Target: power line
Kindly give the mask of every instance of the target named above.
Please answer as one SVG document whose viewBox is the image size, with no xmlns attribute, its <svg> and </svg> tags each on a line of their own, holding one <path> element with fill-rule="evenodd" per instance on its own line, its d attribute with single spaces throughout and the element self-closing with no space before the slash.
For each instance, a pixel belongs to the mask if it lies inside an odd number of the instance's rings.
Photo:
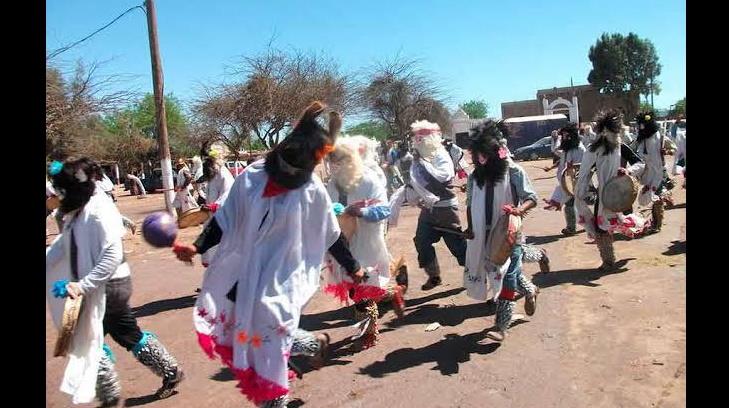
<svg viewBox="0 0 729 408">
<path fill-rule="evenodd" d="M 89 35 L 67 46 L 62 47 L 54 51 L 47 56 L 47 61 L 74 47 L 89 39 L 100 32 L 107 28 L 113 24 L 122 17 L 132 11 L 138 8 L 146 12 L 143 4 L 129 8 L 110 22 L 102 27 L 98 29 Z"/>
</svg>

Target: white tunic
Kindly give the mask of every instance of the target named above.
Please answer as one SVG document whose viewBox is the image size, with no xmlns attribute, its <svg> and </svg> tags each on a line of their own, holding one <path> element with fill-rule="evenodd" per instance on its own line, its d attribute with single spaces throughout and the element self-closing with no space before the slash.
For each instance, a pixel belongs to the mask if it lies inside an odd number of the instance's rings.
<svg viewBox="0 0 729 408">
<path fill-rule="evenodd" d="M 384 295 L 384 291 L 390 279 L 389 267 L 391 259 L 386 243 L 384 234 L 387 221 L 370 222 L 362 218 L 358 218 L 356 231 L 350 241 L 350 250 L 353 256 L 360 264 L 362 268 L 372 268 L 368 273 L 369 277 L 359 285 L 354 286 L 355 291 L 354 298 L 355 303 L 361 299 L 376 299 Z M 362 179 L 357 187 L 347 194 L 347 205 L 366 200 L 378 200 L 371 205 L 381 206 L 387 206 L 388 202 L 385 187 L 380 182 L 376 174 L 365 167 Z M 348 301 L 348 291 L 353 286 L 353 282 L 346 272 L 331 255 L 327 255 L 324 275 L 325 291 L 344 301 Z M 328 181 L 327 190 L 333 202 L 340 202 L 340 197 L 334 176 Z"/>
<path fill-rule="evenodd" d="M 598 184 L 598 198 L 602 195 L 603 188 L 610 179 L 617 176 L 621 162 L 620 145 L 611 152 L 606 154 L 604 146 L 600 146 L 596 152 L 591 152 L 589 148 L 584 152 L 576 187 L 575 206 L 580 217 L 578 223 L 583 224 L 588 234 L 593 237 L 597 234 L 595 223 L 604 231 L 612 233 L 617 232 L 628 236 L 632 236 L 642 231 L 646 223 L 638 214 L 631 214 L 627 216 L 607 210 L 599 199 L 597 214 L 593 214 L 592 208 L 584 201 L 588 194 L 592 174 L 589 170 L 595 165 Z M 627 171 L 632 171 L 638 164 L 630 167 Z"/>
<path fill-rule="evenodd" d="M 235 180 L 229 170 L 224 166 L 222 166 L 217 174 L 207 183 L 208 189 L 206 200 L 206 204 L 217 204 L 219 207 L 223 205 Z M 201 261 L 204 266 L 209 264 L 217 250 L 217 245 L 210 248 L 201 256 Z M 205 227 L 209 224 L 210 220 L 205 222 L 204 227 Z"/>
<path fill-rule="evenodd" d="M 223 234 L 217 252 L 205 274 L 194 312 L 194 322 L 200 344 L 211 358 L 217 353 L 241 382 L 241 392 L 254 399 L 273 399 L 288 392 L 287 362 L 292 340 L 291 334 L 298 328 L 301 310 L 318 288 L 321 267 L 325 252 L 338 238 L 340 231 L 329 197 L 324 186 L 316 175 L 302 187 L 272 196 L 262 196 L 269 179 L 262 160 L 252 164 L 236 179 L 223 206 L 214 214 Z M 235 304 L 226 296 L 237 282 Z"/>
<path fill-rule="evenodd" d="M 191 195 L 192 187 L 191 182 L 183 189 L 177 192 L 173 205 L 178 208 L 180 208 L 183 213 L 191 209 L 199 207 Z M 184 169 L 179 170 L 177 175 L 176 182 L 176 186 L 180 187 L 184 185 L 186 180 L 185 172 L 190 170 L 186 168 L 182 168 Z"/>
<path fill-rule="evenodd" d="M 643 159 L 644 163 L 636 163 L 633 172 L 639 179 L 641 184 L 649 188 L 648 190 L 642 190 L 639 196 L 639 204 L 644 206 L 649 204 L 654 201 L 658 201 L 659 197 L 655 194 L 656 190 L 663 180 L 663 172 L 664 166 L 661 153 L 661 137 L 658 131 L 651 136 L 643 140 L 638 142 L 636 149 L 638 154 Z"/>
<path fill-rule="evenodd" d="M 99 260 L 104 249 L 114 244 L 120 245 L 125 231 L 121 220 L 121 216 L 113 202 L 101 189 L 97 188 L 89 201 L 78 213 L 74 212 L 66 215 L 67 221 L 62 232 L 46 251 L 46 291 L 50 313 L 56 327 L 60 328 L 66 298 L 55 298 L 51 293 L 52 286 L 57 280 L 66 279 L 73 282 L 70 259 L 71 241 L 71 229 L 77 245 L 78 274 L 80 281 L 90 273 Z M 104 336 L 102 323 L 105 311 L 105 283 L 101 283 L 92 290 L 86 289 L 82 308 L 71 344 L 68 361 L 60 390 L 73 396 L 73 403 L 77 404 L 93 402 L 96 394 L 96 381 L 99 362 L 103 352 L 102 348 Z M 127 263 L 121 263 L 113 275 L 118 276 L 125 276 L 129 274 L 129 267 Z"/>
</svg>

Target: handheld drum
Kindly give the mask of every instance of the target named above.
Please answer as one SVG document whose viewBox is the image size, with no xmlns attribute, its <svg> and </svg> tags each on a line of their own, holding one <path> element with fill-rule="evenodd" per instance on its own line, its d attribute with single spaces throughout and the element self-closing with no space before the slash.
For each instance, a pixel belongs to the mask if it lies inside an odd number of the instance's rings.
<svg viewBox="0 0 729 408">
<path fill-rule="evenodd" d="M 65 302 L 61 326 L 56 343 L 54 353 L 54 357 L 64 357 L 68 354 L 75 329 L 76 329 L 79 315 L 81 309 L 83 297 L 78 295 L 75 299 L 68 297 Z"/>
<path fill-rule="evenodd" d="M 617 213 L 626 211 L 631 209 L 638 195 L 640 189 L 640 185 L 638 181 L 634 176 L 627 175 L 618 175 L 610 179 L 602 189 L 600 199 L 604 208 Z"/>
<path fill-rule="evenodd" d="M 488 259 L 496 265 L 503 265 L 510 256 L 515 245 L 517 236 L 521 229 L 522 223 L 521 217 L 511 214 L 503 214 L 498 220 L 493 228 L 487 244 L 487 249 Z"/>
<path fill-rule="evenodd" d="M 199 208 L 194 208 L 184 212 L 178 219 L 178 225 L 180 229 L 182 229 L 194 226 L 200 225 L 207 221 L 210 217 L 210 212 L 206 210 Z"/>
</svg>

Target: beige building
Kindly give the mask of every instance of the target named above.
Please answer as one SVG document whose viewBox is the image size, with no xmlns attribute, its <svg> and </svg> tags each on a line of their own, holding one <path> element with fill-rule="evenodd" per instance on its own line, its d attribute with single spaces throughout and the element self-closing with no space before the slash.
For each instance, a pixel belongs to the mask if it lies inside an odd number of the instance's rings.
<svg viewBox="0 0 729 408">
<path fill-rule="evenodd" d="M 581 85 L 577 86 L 556 88 L 538 90 L 534 100 L 530 100 L 507 102 L 501 104 L 502 119 L 517 117 L 559 114 L 565 114 L 571 122 L 576 123 L 590 121 L 599 110 L 610 109 L 617 109 L 623 112 L 626 118 L 631 118 L 638 112 L 628 111 L 629 101 L 626 97 L 620 97 L 602 94 L 593 85 Z M 632 105 L 636 110 L 639 105 L 639 97 L 636 95 Z"/>
</svg>

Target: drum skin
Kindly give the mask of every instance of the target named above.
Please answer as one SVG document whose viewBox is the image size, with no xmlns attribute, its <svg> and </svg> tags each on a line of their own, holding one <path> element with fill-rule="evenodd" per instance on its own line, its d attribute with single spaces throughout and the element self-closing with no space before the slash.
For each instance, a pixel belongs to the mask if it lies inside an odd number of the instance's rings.
<svg viewBox="0 0 729 408">
<path fill-rule="evenodd" d="M 604 208 L 617 213 L 626 211 L 631 209 L 638 195 L 640 189 L 640 185 L 638 181 L 635 177 L 628 175 L 617 175 L 608 181 L 603 188 L 600 199 Z"/>
<path fill-rule="evenodd" d="M 65 302 L 61 328 L 59 331 L 54 353 L 54 357 L 65 357 L 68 353 L 73 335 L 76 328 L 78 319 L 82 304 L 83 296 L 78 296 L 74 299 L 68 297 Z"/>
</svg>

